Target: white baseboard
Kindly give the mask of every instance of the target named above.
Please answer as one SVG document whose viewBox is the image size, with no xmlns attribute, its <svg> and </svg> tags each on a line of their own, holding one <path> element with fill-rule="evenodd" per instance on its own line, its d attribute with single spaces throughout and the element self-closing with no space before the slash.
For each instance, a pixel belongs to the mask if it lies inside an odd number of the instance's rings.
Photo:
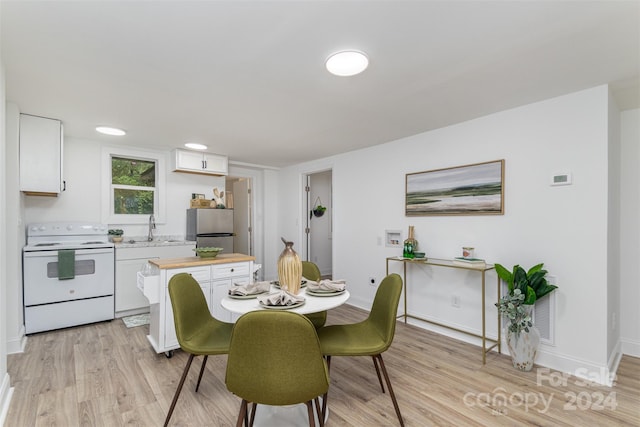
<svg viewBox="0 0 640 427">
<path fill-rule="evenodd" d="M 606 365 L 601 365 L 567 355 L 554 352 L 554 347 L 549 345 L 541 344 L 535 363 L 542 382 L 545 380 L 545 370 L 559 371 L 568 374 L 566 381 L 580 383 L 588 381 L 611 387 L 615 378 L 615 373 L 623 353 L 634 355 L 630 352 L 620 350 L 625 348 L 624 343 L 616 346 L 609 360 Z M 481 346 L 481 339 L 449 329 L 411 319 L 409 319 L 409 323 L 420 328 L 432 331 L 451 338 L 475 345 Z M 368 310 L 370 309 L 370 302 L 366 302 L 353 298 L 349 300 L 349 305 Z M 503 333 L 502 336 L 501 354 L 509 354 Z M 640 349 L 640 343 L 631 346 L 636 350 Z M 481 357 L 481 349 L 478 356 Z"/>
<path fill-rule="evenodd" d="M 26 346 L 27 338 L 24 325 L 22 325 L 18 333 L 18 336 L 11 338 L 7 339 L 7 354 L 23 353 Z"/>
<path fill-rule="evenodd" d="M 3 426 L 7 416 L 10 404 L 14 389 L 10 385 L 10 377 L 8 373 L 5 373 L 4 377 L 0 386 L 0 426 Z"/>
<path fill-rule="evenodd" d="M 640 341 L 622 338 L 621 341 L 621 350 L 622 354 L 629 355 L 635 357 L 640 357 Z"/>
</svg>

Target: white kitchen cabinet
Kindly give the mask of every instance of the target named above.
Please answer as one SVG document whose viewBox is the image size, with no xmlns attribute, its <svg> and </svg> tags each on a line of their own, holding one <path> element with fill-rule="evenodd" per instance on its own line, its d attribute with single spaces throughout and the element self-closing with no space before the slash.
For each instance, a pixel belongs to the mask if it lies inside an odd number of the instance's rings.
<svg viewBox="0 0 640 427">
<path fill-rule="evenodd" d="M 168 285 L 171 278 L 178 273 L 190 273 L 200 285 L 212 315 L 222 321 L 230 321 L 236 319 L 230 313 L 222 308 L 220 304 L 221 299 L 228 293 L 229 286 L 235 282 L 249 283 L 252 279 L 254 257 L 241 254 L 224 254 L 209 260 L 200 257 L 150 260 L 151 264 L 159 268 L 159 275 L 146 277 L 138 273 L 139 288 L 150 302 L 150 322 L 148 339 L 156 352 L 170 355 L 172 350 L 179 348 L 174 325 L 173 311 L 168 290 Z"/>
<path fill-rule="evenodd" d="M 207 265 L 206 267 L 199 267 L 169 270 L 166 275 L 166 287 L 164 295 L 165 300 L 164 341 L 166 347 L 177 348 L 179 347 L 174 325 L 174 319 L 172 306 L 170 296 L 168 290 L 168 281 L 175 275 L 181 273 L 188 273 L 192 275 L 200 285 L 206 300 L 209 307 L 211 307 L 211 294 L 210 290 L 211 270 Z"/>
<path fill-rule="evenodd" d="M 65 189 L 62 172 L 63 158 L 63 130 L 62 121 L 25 114 L 20 114 L 20 134 L 19 138 L 20 164 L 20 190 L 29 195 L 56 196 Z"/>
<path fill-rule="evenodd" d="M 223 308 L 218 302 L 228 294 L 228 291 L 234 282 L 241 283 L 249 283 L 251 276 L 248 263 L 234 263 L 222 265 L 212 267 L 212 275 L 213 279 L 211 285 L 211 300 L 218 303 L 210 305 L 210 310 L 213 316 L 222 321 L 232 322 L 232 314 Z"/>
<path fill-rule="evenodd" d="M 219 176 L 228 174 L 228 160 L 227 156 L 204 152 L 175 149 L 172 153 L 172 166 L 174 171 L 179 172 L 195 173 L 213 175 Z"/>
<path fill-rule="evenodd" d="M 149 301 L 140 291 L 137 286 L 137 273 L 150 260 L 164 258 L 188 257 L 193 256 L 193 248 L 195 248 L 195 242 L 189 242 L 182 245 L 150 246 L 136 247 L 125 245 L 116 245 L 115 288 L 115 307 L 116 317 L 121 317 L 136 314 L 145 313 L 149 311 Z"/>
</svg>

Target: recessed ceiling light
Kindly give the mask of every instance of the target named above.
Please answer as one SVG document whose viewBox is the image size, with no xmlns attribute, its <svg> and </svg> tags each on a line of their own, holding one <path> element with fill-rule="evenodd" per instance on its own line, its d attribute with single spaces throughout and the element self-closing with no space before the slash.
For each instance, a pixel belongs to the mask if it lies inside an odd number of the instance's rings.
<svg viewBox="0 0 640 427">
<path fill-rule="evenodd" d="M 333 74 L 339 76 L 352 76 L 363 72 L 368 66 L 368 57 L 362 52 L 353 50 L 352 50 L 338 52 L 333 54 L 327 59 L 325 64 L 328 71 Z"/>
<path fill-rule="evenodd" d="M 206 150 L 208 147 L 205 145 L 197 143 L 185 143 L 184 145 L 188 148 L 198 150 Z"/>
<path fill-rule="evenodd" d="M 101 126 L 97 126 L 95 130 L 103 134 L 115 136 L 122 136 L 126 134 L 127 133 L 123 130 L 117 128 Z"/>
</svg>

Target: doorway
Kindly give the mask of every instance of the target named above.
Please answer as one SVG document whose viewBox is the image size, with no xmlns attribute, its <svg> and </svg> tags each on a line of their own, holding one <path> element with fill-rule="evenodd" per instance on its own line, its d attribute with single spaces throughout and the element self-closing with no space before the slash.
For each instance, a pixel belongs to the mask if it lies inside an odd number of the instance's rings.
<svg viewBox="0 0 640 427">
<path fill-rule="evenodd" d="M 241 177 L 227 177 L 225 181 L 226 197 L 227 208 L 234 210 L 234 236 L 233 240 L 234 246 L 234 252 L 249 255 L 254 255 L 252 229 L 253 231 L 252 220 L 252 193 L 251 178 Z"/>
<path fill-rule="evenodd" d="M 306 242 L 306 260 L 313 262 L 318 266 L 323 277 L 328 278 L 332 277 L 332 170 L 327 170 L 306 175 L 306 186 L 305 190 L 307 211 L 306 220 L 305 234 Z"/>
</svg>

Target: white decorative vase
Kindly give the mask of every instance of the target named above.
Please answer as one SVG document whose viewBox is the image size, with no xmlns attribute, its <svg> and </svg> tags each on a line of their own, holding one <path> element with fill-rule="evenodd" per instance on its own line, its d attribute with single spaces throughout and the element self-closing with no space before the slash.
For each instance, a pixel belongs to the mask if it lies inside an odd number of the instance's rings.
<svg viewBox="0 0 640 427">
<path fill-rule="evenodd" d="M 529 327 L 529 333 L 523 330 L 519 333 L 507 330 L 507 344 L 512 360 L 513 366 L 517 369 L 523 371 L 529 371 L 532 369 L 540 342 L 540 334 L 535 326 Z"/>
</svg>

